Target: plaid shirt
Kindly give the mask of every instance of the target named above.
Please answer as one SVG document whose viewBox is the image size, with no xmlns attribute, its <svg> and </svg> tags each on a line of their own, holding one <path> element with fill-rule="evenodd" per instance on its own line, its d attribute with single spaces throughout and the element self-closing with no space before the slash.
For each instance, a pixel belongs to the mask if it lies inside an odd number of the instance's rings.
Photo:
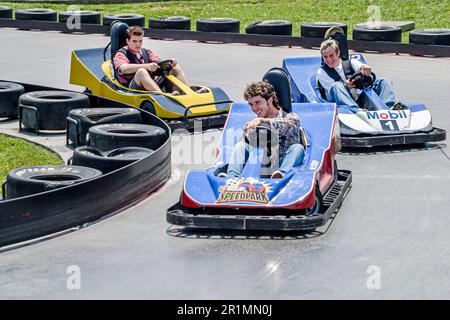
<svg viewBox="0 0 450 320">
<path fill-rule="evenodd" d="M 281 162 L 287 151 L 292 144 L 301 144 L 300 137 L 300 120 L 297 114 L 293 113 L 287 113 L 281 110 L 280 110 L 277 117 L 269 119 L 269 123 L 272 129 L 278 132 L 279 142 L 279 158 Z"/>
</svg>

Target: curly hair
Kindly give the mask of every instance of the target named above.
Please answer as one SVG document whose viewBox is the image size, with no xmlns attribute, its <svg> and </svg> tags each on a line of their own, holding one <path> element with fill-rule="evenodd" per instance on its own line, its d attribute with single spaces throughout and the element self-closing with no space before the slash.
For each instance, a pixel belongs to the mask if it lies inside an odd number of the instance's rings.
<svg viewBox="0 0 450 320">
<path fill-rule="evenodd" d="M 244 96 L 245 100 L 249 100 L 248 99 L 259 95 L 260 96 L 266 100 L 267 101 L 271 96 L 273 99 L 273 105 L 278 109 L 280 109 L 280 106 L 279 101 L 274 88 L 271 84 L 264 80 L 263 81 L 255 82 L 252 83 L 247 86 L 244 92 Z"/>
<path fill-rule="evenodd" d="M 134 35 L 136 36 L 140 36 L 144 35 L 144 32 L 142 28 L 138 26 L 132 26 L 127 29 L 127 39 L 132 39 L 130 38 Z"/>
</svg>

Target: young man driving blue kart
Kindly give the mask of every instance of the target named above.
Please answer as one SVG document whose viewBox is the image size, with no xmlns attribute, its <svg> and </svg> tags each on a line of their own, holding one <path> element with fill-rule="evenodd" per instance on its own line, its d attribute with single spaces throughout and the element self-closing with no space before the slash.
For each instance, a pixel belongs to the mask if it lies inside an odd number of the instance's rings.
<svg viewBox="0 0 450 320">
<path fill-rule="evenodd" d="M 355 87 L 353 79 L 351 82 L 350 78 L 353 74 L 360 73 L 364 76 L 370 77 L 372 72 L 372 68 L 356 59 L 352 59 L 344 61 L 340 58 L 340 50 L 337 42 L 331 38 L 321 43 L 320 50 L 323 60 L 322 65 L 317 71 L 317 82 L 325 94 L 325 98 L 330 102 L 334 102 L 340 105 L 347 105 L 351 111 L 357 112 L 358 106 L 356 101 L 359 93 Z M 393 82 L 387 78 L 381 78 L 373 81 L 373 90 L 388 107 L 394 110 L 401 110 L 407 108 L 400 102 L 396 102 L 396 99 L 393 87 Z"/>
<path fill-rule="evenodd" d="M 248 102 L 252 110 L 258 117 L 246 123 L 243 129 L 246 136 L 253 133 L 257 126 L 266 125 L 278 135 L 279 163 L 281 163 L 279 169 L 272 174 L 271 178 L 283 178 L 290 169 L 302 163 L 304 156 L 304 148 L 300 141 L 300 120 L 296 113 L 286 113 L 281 109 L 274 87 L 266 81 L 260 81 L 248 85 L 244 92 L 244 97 Z M 252 147 L 242 138 L 234 147 L 228 167 L 227 173 L 222 173 L 218 176 L 227 177 L 240 177 Z"/>
</svg>

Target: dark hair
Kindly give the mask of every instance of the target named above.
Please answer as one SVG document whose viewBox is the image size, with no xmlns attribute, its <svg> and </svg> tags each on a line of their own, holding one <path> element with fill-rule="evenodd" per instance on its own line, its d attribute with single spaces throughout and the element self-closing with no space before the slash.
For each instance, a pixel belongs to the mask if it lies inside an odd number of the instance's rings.
<svg viewBox="0 0 450 320">
<path fill-rule="evenodd" d="M 274 88 L 271 84 L 264 80 L 263 81 L 255 82 L 252 83 L 247 86 L 244 92 L 244 96 L 245 100 L 249 100 L 248 99 L 259 95 L 259 96 L 263 97 L 266 101 L 270 98 L 272 97 L 273 99 L 273 105 L 278 109 L 280 109 L 280 105 Z"/>
<path fill-rule="evenodd" d="M 133 35 L 138 36 L 142 36 L 144 33 L 143 29 L 141 27 L 137 26 L 132 26 L 127 29 L 127 39 L 131 39 L 131 38 Z"/>
</svg>

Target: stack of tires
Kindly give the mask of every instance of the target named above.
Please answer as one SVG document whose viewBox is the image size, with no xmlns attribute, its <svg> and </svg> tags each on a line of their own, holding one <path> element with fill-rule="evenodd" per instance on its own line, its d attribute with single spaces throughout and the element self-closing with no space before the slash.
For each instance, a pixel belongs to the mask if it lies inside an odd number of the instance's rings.
<svg viewBox="0 0 450 320">
<path fill-rule="evenodd" d="M 24 93 L 24 87 L 19 84 L 11 82 L 4 82 L 0 81 L 0 118 L 16 118 L 18 114 L 18 110 L 19 100 L 20 96 Z"/>
</svg>

